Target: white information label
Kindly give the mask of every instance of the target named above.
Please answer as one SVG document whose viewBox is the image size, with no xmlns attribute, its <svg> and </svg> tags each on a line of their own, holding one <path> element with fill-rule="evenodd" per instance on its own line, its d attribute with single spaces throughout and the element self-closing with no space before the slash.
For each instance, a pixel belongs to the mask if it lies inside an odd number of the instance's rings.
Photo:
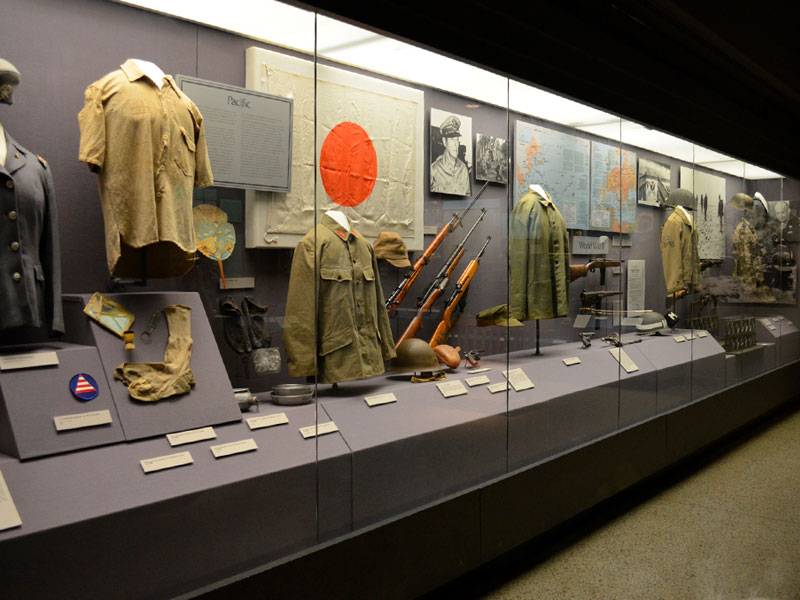
<svg viewBox="0 0 800 600">
<path fill-rule="evenodd" d="M 672 339 L 677 343 L 681 343 L 686 341 L 687 340 L 686 336 L 680 335 L 681 336 L 676 336 Z"/>
<path fill-rule="evenodd" d="M 591 314 L 578 314 L 573 324 L 573 328 L 585 329 L 588 325 L 591 318 Z"/>
<path fill-rule="evenodd" d="M 517 368 L 509 371 L 504 371 L 502 372 L 516 392 L 518 392 L 529 389 L 534 388 L 535 386 L 521 368 Z"/>
<path fill-rule="evenodd" d="M 591 216 L 591 225 L 600 229 L 609 229 L 611 222 L 611 213 L 607 210 L 603 210 L 597 209 L 592 211 Z"/>
<path fill-rule="evenodd" d="M 643 310 L 645 307 L 645 272 L 646 260 L 636 260 L 632 259 L 627 261 L 627 311 L 634 311 Z"/>
<path fill-rule="evenodd" d="M 630 373 L 638 371 L 638 367 L 622 348 L 611 348 L 609 351 L 611 355 L 615 358 L 626 372 Z"/>
<path fill-rule="evenodd" d="M 167 434 L 167 439 L 172 447 L 184 444 L 216 438 L 216 434 L 213 427 L 205 427 L 192 430 Z"/>
<path fill-rule="evenodd" d="M 22 522 L 4 478 L 0 471 L 0 531 L 21 526 Z"/>
<path fill-rule="evenodd" d="M 461 380 L 440 383 L 438 383 L 437 387 L 442 395 L 446 398 L 467 394 L 468 392 Z"/>
<path fill-rule="evenodd" d="M 289 420 L 285 412 L 284 412 L 261 416 L 246 419 L 248 426 L 252 430 L 286 424 L 290 421 Z"/>
<path fill-rule="evenodd" d="M 104 425 L 112 423 L 111 415 L 109 409 L 90 412 L 59 416 L 54 417 L 55 426 L 57 431 L 69 430 Z"/>
<path fill-rule="evenodd" d="M 563 363 L 567 366 L 571 366 L 573 365 L 580 364 L 581 362 L 580 358 L 576 357 L 569 357 L 571 358 L 567 358 L 563 359 Z"/>
<path fill-rule="evenodd" d="M 491 368 L 485 367 L 487 368 L 479 368 L 471 370 L 466 371 L 466 373 L 472 375 L 486 372 L 491 371 Z"/>
<path fill-rule="evenodd" d="M 771 323 L 769 318 L 762 318 L 758 320 L 767 328 L 773 327 L 774 328 Z"/>
<path fill-rule="evenodd" d="M 59 363 L 57 352 L 53 351 L 43 352 L 7 355 L 0 356 L 0 371 L 58 365 Z"/>
<path fill-rule="evenodd" d="M 509 390 L 509 383 L 504 381 L 487 386 L 487 389 L 493 394 Z"/>
<path fill-rule="evenodd" d="M 488 376 L 484 375 L 480 375 L 482 376 L 468 378 L 465 380 L 468 386 L 472 387 L 476 386 L 490 383 Z"/>
<path fill-rule="evenodd" d="M 187 450 L 179 453 L 141 460 L 140 464 L 144 472 L 147 473 L 163 470 L 186 465 L 194 463 L 191 455 Z"/>
<path fill-rule="evenodd" d="M 241 453 L 253 451 L 258 449 L 256 442 L 251 438 L 212 446 L 210 448 L 215 458 L 219 458 Z"/>
<path fill-rule="evenodd" d="M 708 336 L 708 333 L 705 331 L 700 331 L 697 333 L 697 337 L 700 338 L 704 338 Z"/>
<path fill-rule="evenodd" d="M 696 337 L 696 335 L 694 334 L 687 334 L 684 338 L 688 341 L 694 340 Z"/>
<path fill-rule="evenodd" d="M 774 316 L 772 320 L 775 322 L 778 322 L 782 320 L 783 320 L 783 316 L 776 316 L 775 318 Z"/>
<path fill-rule="evenodd" d="M 313 425 L 301 428 L 299 430 L 304 439 L 312 438 L 318 435 L 323 435 L 340 431 L 333 421 L 329 422 L 321 423 L 317 425 Z"/>
<path fill-rule="evenodd" d="M 397 399 L 394 393 L 379 394 L 381 395 L 368 396 L 364 398 L 369 407 L 377 406 L 385 404 L 397 402 Z"/>
</svg>

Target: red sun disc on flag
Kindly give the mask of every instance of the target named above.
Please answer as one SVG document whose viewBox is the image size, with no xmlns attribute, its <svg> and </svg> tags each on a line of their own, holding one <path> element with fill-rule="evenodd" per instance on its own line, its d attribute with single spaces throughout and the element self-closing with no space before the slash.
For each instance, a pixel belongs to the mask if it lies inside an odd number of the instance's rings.
<svg viewBox="0 0 800 600">
<path fill-rule="evenodd" d="M 351 207 L 359 205 L 369 196 L 373 189 L 377 178 L 377 155 L 373 144 L 367 132 L 360 126 L 351 122 L 343 122 L 336 125 L 327 136 L 322 146 L 320 160 L 320 171 L 323 184 L 329 197 L 338 205 Z"/>
</svg>

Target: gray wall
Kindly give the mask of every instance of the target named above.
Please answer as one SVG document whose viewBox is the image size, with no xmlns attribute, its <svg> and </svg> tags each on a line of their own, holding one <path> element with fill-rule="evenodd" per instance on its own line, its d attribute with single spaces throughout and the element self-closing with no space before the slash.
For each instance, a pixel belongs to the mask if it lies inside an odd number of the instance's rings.
<svg viewBox="0 0 800 600">
<path fill-rule="evenodd" d="M 246 48 L 260 42 L 103 0 L 5 0 L 0 7 L 0 19 L 5 24 L 3 57 L 15 64 L 23 76 L 12 106 L 0 105 L 0 121 L 21 144 L 46 158 L 53 171 L 58 201 L 64 293 L 83 293 L 108 289 L 102 218 L 95 176 L 77 159 L 79 136 L 77 119 L 86 86 L 133 57 L 154 61 L 171 75 L 183 74 L 243 87 Z M 491 184 L 477 205 L 489 208 L 483 224 L 476 230 L 456 275 L 463 269 L 489 234 L 494 236 L 472 288 L 467 309 L 452 344 L 493 352 L 506 350 L 506 332 L 498 328 L 475 328 L 474 312 L 507 301 L 506 243 L 507 213 L 513 201 L 505 185 Z M 239 241 L 233 256 L 224 263 L 226 276 L 256 276 L 256 289 L 232 293 L 239 299 L 245 292 L 270 306 L 270 317 L 283 316 L 292 250 L 245 250 L 243 222 L 235 223 Z M 196 268 L 183 278 L 150 282 L 146 290 L 199 290 L 233 384 L 261 390 L 288 379 L 286 373 L 260 379 L 247 377 L 244 363 L 225 343 L 219 311 L 218 266 L 201 257 Z M 658 243 L 659 229 L 669 212 L 639 205 L 639 226 L 631 248 L 615 249 L 609 257 L 647 259 L 647 306 L 656 310 L 664 309 L 664 287 Z M 429 109 L 433 107 L 472 116 L 472 131 L 511 139 L 516 115 L 494 107 L 467 108 L 471 100 L 425 88 L 426 133 L 429 128 Z M 577 338 L 570 324 L 579 310 L 579 291 L 599 288 L 598 273 L 571 284 L 571 318 L 541 322 L 541 345 Z M 438 229 L 466 201 L 425 191 L 425 223 Z M 449 238 L 431 264 L 423 272 L 403 306 L 407 310 L 467 229 L 462 229 Z M 244 207 L 244 191 L 216 188 L 197 192 L 196 201 L 214 203 L 227 199 Z M 531 323 L 512 332 L 512 348 L 530 347 L 534 343 L 535 325 Z M 403 271 L 384 263 L 380 270 L 386 294 L 396 285 Z M 638 155 L 672 164 L 673 188 L 677 186 L 680 162 L 637 149 Z M 30 339 L 29 331 L 1 333 L 3 345 Z M 727 177 L 727 196 L 744 189 L 742 179 Z M 393 325 L 401 334 L 413 311 L 403 310 Z M 272 323 L 273 346 L 282 347 L 279 318 Z M 610 289 L 625 289 L 623 278 L 609 274 L 607 285 Z M 429 318 L 420 337 L 430 336 L 438 318 Z M 464 220 L 467 227 L 473 223 L 476 209 Z M 728 240 L 736 222 L 727 222 Z M 428 133 L 424 161 L 429 164 Z M 797 182 L 791 182 L 792 190 L 797 199 Z M 573 257 L 572 263 L 585 262 L 582 257 Z M 473 181 L 474 192 L 481 184 Z"/>
</svg>

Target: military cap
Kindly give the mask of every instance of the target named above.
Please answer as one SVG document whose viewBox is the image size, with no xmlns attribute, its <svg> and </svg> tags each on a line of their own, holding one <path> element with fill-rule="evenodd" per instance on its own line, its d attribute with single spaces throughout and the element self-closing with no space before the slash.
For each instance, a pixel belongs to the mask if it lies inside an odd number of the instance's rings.
<svg viewBox="0 0 800 600">
<path fill-rule="evenodd" d="M 19 84 L 21 76 L 19 72 L 11 63 L 4 59 L 0 58 L 0 103 L 13 104 L 13 92 L 15 87 Z"/>
<path fill-rule="evenodd" d="M 494 325 L 499 326 L 519 327 L 523 324 L 517 319 L 509 315 L 509 309 L 507 304 L 503 304 L 480 311 L 476 316 L 476 322 L 478 327 L 490 326 Z"/>
<path fill-rule="evenodd" d="M 400 235 L 394 232 L 380 232 L 373 245 L 377 259 L 384 259 L 396 267 L 409 267 L 411 264 L 409 260 L 406 246 Z"/>
<path fill-rule="evenodd" d="M 441 138 L 456 137 L 461 137 L 460 128 L 461 123 L 459 118 L 454 115 L 450 115 L 441 122 L 440 129 Z"/>
<path fill-rule="evenodd" d="M 742 193 L 738 193 L 733 196 L 730 202 L 731 205 L 739 209 L 744 210 L 753 210 L 753 198 L 746 194 Z"/>
</svg>

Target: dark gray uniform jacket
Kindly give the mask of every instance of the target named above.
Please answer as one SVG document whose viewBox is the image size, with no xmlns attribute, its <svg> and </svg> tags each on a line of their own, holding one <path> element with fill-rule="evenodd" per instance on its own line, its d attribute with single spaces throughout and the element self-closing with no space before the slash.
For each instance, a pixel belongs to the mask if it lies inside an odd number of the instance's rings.
<svg viewBox="0 0 800 600">
<path fill-rule="evenodd" d="M 0 330 L 21 326 L 48 327 L 49 331 L 63 333 L 64 329 L 61 302 L 61 283 L 57 221 L 53 182 L 50 170 L 45 161 L 23 147 L 6 132 L 7 156 L 5 166 L 0 165 Z"/>
</svg>

